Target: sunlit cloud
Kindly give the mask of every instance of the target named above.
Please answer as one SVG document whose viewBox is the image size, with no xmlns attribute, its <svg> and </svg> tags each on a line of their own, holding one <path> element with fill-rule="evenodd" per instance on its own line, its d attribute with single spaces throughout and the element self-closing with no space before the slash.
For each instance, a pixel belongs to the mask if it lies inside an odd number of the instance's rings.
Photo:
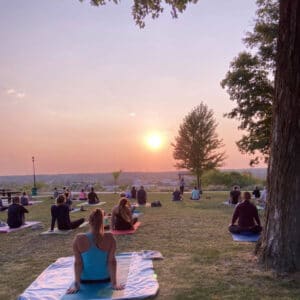
<svg viewBox="0 0 300 300">
<path fill-rule="evenodd" d="M 15 89 L 11 88 L 10 88 L 6 90 L 6 94 L 16 98 L 21 99 L 25 97 L 26 95 L 25 93 L 20 91 L 16 91 Z"/>
<path fill-rule="evenodd" d="M 136 115 L 136 113 L 134 112 L 132 112 L 130 113 L 129 114 L 130 117 L 135 117 Z"/>
<path fill-rule="evenodd" d="M 20 99 L 24 98 L 25 97 L 25 93 L 21 92 L 17 93 L 16 92 L 16 97 Z"/>
<path fill-rule="evenodd" d="M 15 95 L 16 93 L 17 92 L 13 89 L 7 89 L 6 92 L 6 94 L 11 95 Z"/>
</svg>

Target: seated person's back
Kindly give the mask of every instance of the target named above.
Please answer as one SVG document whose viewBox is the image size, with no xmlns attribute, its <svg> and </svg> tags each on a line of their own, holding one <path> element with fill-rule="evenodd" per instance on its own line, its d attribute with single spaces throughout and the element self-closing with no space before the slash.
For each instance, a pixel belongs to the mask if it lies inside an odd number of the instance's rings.
<svg viewBox="0 0 300 300">
<path fill-rule="evenodd" d="M 182 200 L 181 196 L 181 192 L 177 189 L 173 192 L 173 201 L 178 201 Z"/>
<path fill-rule="evenodd" d="M 79 200 L 87 200 L 87 197 L 85 192 L 83 188 L 79 194 Z"/>
<path fill-rule="evenodd" d="M 60 195 L 57 199 L 57 203 L 56 205 L 52 205 L 51 210 L 51 218 L 52 216 L 51 225 L 51 230 L 54 230 L 55 223 L 57 220 L 57 226 L 59 230 L 68 230 L 78 228 L 84 221 L 83 217 L 75 221 L 71 221 L 70 219 L 70 215 L 69 206 L 65 203 L 65 199 L 64 195 Z"/>
<path fill-rule="evenodd" d="M 250 202 L 251 196 L 249 192 L 245 192 L 244 195 L 244 201 L 236 206 L 233 215 L 231 224 L 229 228 L 229 230 L 233 233 L 238 233 L 248 231 L 257 233 L 261 231 L 262 229 L 256 206 Z M 235 225 L 235 223 L 238 219 L 238 225 Z"/>
<path fill-rule="evenodd" d="M 91 204 L 95 204 L 100 202 L 98 197 L 96 193 L 94 192 L 94 188 L 91 188 L 91 190 L 88 194 L 88 203 Z"/>
<path fill-rule="evenodd" d="M 235 189 L 230 192 L 231 204 L 237 204 L 239 201 L 241 193 L 238 189 L 239 188 L 235 187 L 233 188 Z"/>
<path fill-rule="evenodd" d="M 136 223 L 137 219 L 132 217 L 132 214 L 129 201 L 127 198 L 121 198 L 119 202 L 119 205 L 114 207 L 112 211 L 112 215 L 111 220 L 112 229 L 119 230 L 129 230 L 133 229 L 133 225 Z"/>
<path fill-rule="evenodd" d="M 137 193 L 137 200 L 140 205 L 142 205 L 146 204 L 147 199 L 147 195 L 146 191 L 145 191 L 143 186 L 141 186 Z"/>
<path fill-rule="evenodd" d="M 20 206 L 20 201 L 19 197 L 13 197 L 13 202 L 8 208 L 8 214 L 7 223 L 10 228 L 16 228 L 20 227 L 25 224 L 25 213 L 28 213 L 28 210 L 21 205 Z"/>
<path fill-rule="evenodd" d="M 74 269 L 75 275 L 75 285 L 67 291 L 70 293 L 74 293 L 78 291 L 81 283 L 89 284 L 90 283 L 101 283 L 110 282 L 115 290 L 123 288 L 117 285 L 116 275 L 117 263 L 115 257 L 116 243 L 111 233 L 104 233 L 104 229 L 103 222 L 104 218 L 103 213 L 100 209 L 96 209 L 89 215 L 90 232 L 83 234 L 78 234 L 75 239 L 73 244 L 73 248 L 75 259 L 75 265 Z"/>
<path fill-rule="evenodd" d="M 258 188 L 257 186 L 253 191 L 252 193 L 256 199 L 260 198 L 261 194 L 259 189 Z"/>
<path fill-rule="evenodd" d="M 199 189 L 196 188 L 198 187 L 194 187 L 193 191 L 192 189 L 191 198 L 193 200 L 199 200 L 200 198 L 200 193 Z"/>
<path fill-rule="evenodd" d="M 29 200 L 27 194 L 26 196 L 26 192 L 23 192 L 23 195 L 21 196 L 21 200 L 20 200 L 22 205 L 25 206 L 29 205 Z"/>
</svg>

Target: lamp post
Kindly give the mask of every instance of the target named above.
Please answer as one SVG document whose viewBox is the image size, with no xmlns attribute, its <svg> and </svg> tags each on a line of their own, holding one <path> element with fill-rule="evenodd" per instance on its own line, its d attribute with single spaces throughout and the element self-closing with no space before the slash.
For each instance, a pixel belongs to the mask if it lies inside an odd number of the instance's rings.
<svg viewBox="0 0 300 300">
<path fill-rule="evenodd" d="M 35 160 L 34 156 L 32 156 L 33 172 L 33 180 L 34 182 L 32 190 L 32 196 L 36 196 L 37 194 L 36 182 L 35 169 Z"/>
</svg>

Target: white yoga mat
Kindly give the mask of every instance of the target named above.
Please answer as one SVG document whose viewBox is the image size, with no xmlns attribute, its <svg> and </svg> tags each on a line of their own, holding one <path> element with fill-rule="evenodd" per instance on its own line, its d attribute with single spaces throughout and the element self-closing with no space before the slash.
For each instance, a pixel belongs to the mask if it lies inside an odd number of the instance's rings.
<svg viewBox="0 0 300 300">
<path fill-rule="evenodd" d="M 21 230 L 25 228 L 28 228 L 41 223 L 42 222 L 34 221 L 26 221 L 25 224 L 18 228 L 9 228 L 8 224 L 7 226 L 0 227 L 0 233 L 8 233 Z"/>
<path fill-rule="evenodd" d="M 90 204 L 87 202 L 83 202 L 81 203 L 76 205 L 77 207 L 86 206 L 92 206 L 90 207 L 96 206 L 100 206 L 105 204 L 107 202 L 101 202 L 94 204 Z"/>
<path fill-rule="evenodd" d="M 69 229 L 71 230 L 60 230 L 57 228 L 56 227 L 53 231 L 47 230 L 49 231 L 45 231 L 39 234 L 43 235 L 66 235 L 72 232 L 73 230 Z M 80 225 L 79 228 L 82 228 L 89 224 L 88 223 L 87 221 L 86 221 Z M 76 230 L 75 228 L 74 230 Z"/>
<path fill-rule="evenodd" d="M 159 286 L 153 268 L 152 260 L 148 259 L 144 259 L 141 253 L 133 252 L 116 255 L 118 268 L 117 270 L 118 282 L 125 284 L 125 289 L 120 291 L 116 291 L 112 289 L 110 284 L 82 284 L 79 292 L 75 294 L 69 295 L 64 294 L 71 285 L 74 280 L 74 257 L 66 257 L 60 258 L 41 273 L 33 283 L 19 296 L 18 300 L 85 300 L 89 299 L 108 300 L 112 299 L 116 300 L 135 299 L 141 299 L 150 297 L 157 294 Z"/>
</svg>

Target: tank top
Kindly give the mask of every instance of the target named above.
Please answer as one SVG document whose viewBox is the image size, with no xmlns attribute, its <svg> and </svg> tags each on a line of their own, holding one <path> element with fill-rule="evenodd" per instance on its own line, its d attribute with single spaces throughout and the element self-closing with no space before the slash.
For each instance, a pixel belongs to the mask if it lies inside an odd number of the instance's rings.
<svg viewBox="0 0 300 300">
<path fill-rule="evenodd" d="M 81 257 L 83 262 L 83 267 L 81 275 L 81 280 L 101 280 L 105 279 L 110 278 L 107 259 L 108 257 L 108 252 L 100 249 L 95 245 L 94 238 L 92 233 L 85 233 L 90 243 L 89 249 L 85 252 L 81 253 Z"/>
</svg>

